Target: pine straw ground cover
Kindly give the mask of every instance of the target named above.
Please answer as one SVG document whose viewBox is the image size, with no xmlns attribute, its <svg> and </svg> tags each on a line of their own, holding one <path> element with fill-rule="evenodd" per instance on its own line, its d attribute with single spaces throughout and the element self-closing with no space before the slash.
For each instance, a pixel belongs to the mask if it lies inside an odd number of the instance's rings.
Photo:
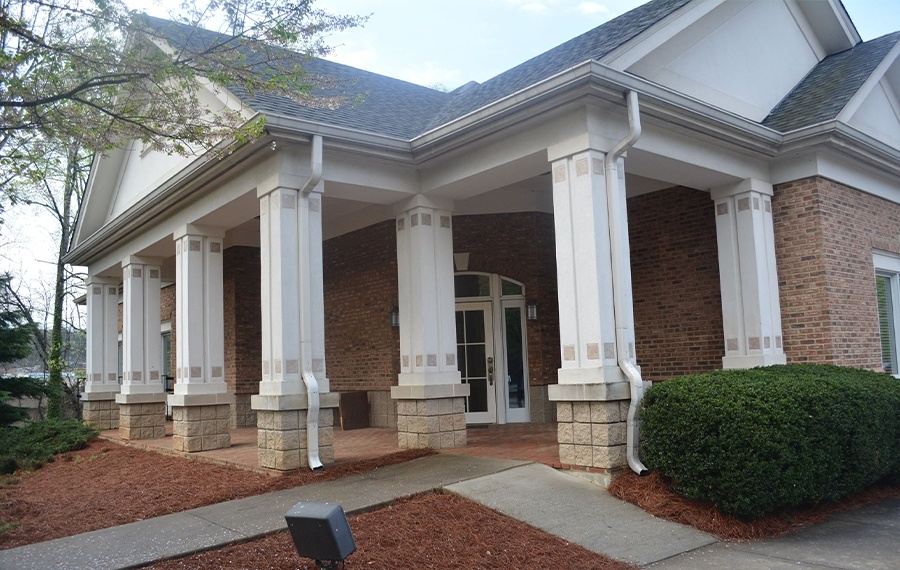
<svg viewBox="0 0 900 570">
<path fill-rule="evenodd" d="M 615 480 L 609 489 L 610 494 L 638 506 L 657 517 L 688 525 L 728 541 L 746 541 L 777 537 L 809 525 L 825 521 L 834 513 L 875 503 L 890 497 L 900 497 L 900 485 L 883 484 L 874 486 L 844 500 L 765 516 L 755 520 L 747 521 L 721 514 L 711 503 L 687 499 L 673 492 L 669 483 L 656 472 L 642 478 L 630 471 Z"/>
<path fill-rule="evenodd" d="M 387 508 L 348 517 L 357 549 L 346 561 L 346 569 L 389 569 L 398 568 L 540 570 L 551 568 L 578 570 L 628 570 L 636 567 L 607 558 L 449 493 L 429 493 L 400 501 Z M 315 568 L 312 560 L 298 558 L 289 533 L 282 532 L 264 538 L 149 566 L 155 570 L 226 568 L 262 570 Z"/>
<path fill-rule="evenodd" d="M 62 455 L 36 472 L 0 478 L 0 549 L 76 534 L 228 500 L 358 473 L 427 455 L 430 451 L 406 451 L 377 459 L 339 465 L 317 473 L 302 471 L 280 477 L 94 440 L 83 450 Z M 347 568 L 578 568 L 623 569 L 631 567 L 602 557 L 453 495 L 436 493 L 410 498 L 385 509 L 351 517 L 351 525 L 359 550 L 347 560 Z M 643 508 L 656 516 L 691 525 L 727 540 L 749 540 L 776 536 L 825 519 L 833 512 L 875 502 L 890 496 L 900 496 L 900 486 L 878 486 L 848 500 L 747 522 L 723 516 L 709 505 L 677 497 L 663 480 L 654 474 L 642 478 L 626 473 L 612 486 L 611 493 Z M 297 557 L 287 532 L 187 558 L 156 564 L 160 568 L 308 568 Z M 4 520 L 13 527 L 3 532 Z"/>
<path fill-rule="evenodd" d="M 82 450 L 63 454 L 37 471 L 0 478 L 0 520 L 14 527 L 0 534 L 0 550 L 119 525 L 230 500 L 332 479 L 366 471 L 432 454 L 430 450 L 403 451 L 379 458 L 338 465 L 320 472 L 301 470 L 281 477 L 182 457 L 143 450 L 95 438 Z"/>
</svg>

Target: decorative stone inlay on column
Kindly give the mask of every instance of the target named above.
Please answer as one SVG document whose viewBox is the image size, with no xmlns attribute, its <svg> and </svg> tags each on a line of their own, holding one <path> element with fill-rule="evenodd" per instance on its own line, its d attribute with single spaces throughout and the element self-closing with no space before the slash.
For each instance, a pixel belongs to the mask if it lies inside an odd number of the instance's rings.
<svg viewBox="0 0 900 570">
<path fill-rule="evenodd" d="M 307 452 L 307 410 L 290 410 L 280 411 L 263 410 L 257 411 L 258 427 L 258 459 L 260 466 L 283 471 L 309 467 Z M 319 457 L 324 465 L 334 464 L 334 446 L 333 409 L 328 409 L 320 409 L 318 433 Z"/>
<path fill-rule="evenodd" d="M 116 402 L 114 392 L 111 399 L 91 400 L 89 399 L 83 400 L 82 415 L 84 423 L 90 425 L 99 430 L 119 429 L 119 406 Z"/>
<path fill-rule="evenodd" d="M 204 451 L 230 447 L 231 406 L 227 404 L 212 405 L 181 406 L 173 407 L 173 447 L 176 451 L 191 452 Z"/>
<path fill-rule="evenodd" d="M 402 449 L 416 449 L 420 448 L 445 449 L 465 446 L 467 436 L 465 414 L 465 399 L 461 397 L 455 398 L 415 399 L 397 400 L 397 416 L 398 446 Z"/>
<path fill-rule="evenodd" d="M 165 417 L 166 405 L 164 401 L 150 401 L 152 402 L 120 404 L 119 409 L 119 430 L 121 438 L 126 440 L 159 439 L 165 437 Z M 131 401 L 138 400 L 142 398 L 132 398 Z"/>
</svg>

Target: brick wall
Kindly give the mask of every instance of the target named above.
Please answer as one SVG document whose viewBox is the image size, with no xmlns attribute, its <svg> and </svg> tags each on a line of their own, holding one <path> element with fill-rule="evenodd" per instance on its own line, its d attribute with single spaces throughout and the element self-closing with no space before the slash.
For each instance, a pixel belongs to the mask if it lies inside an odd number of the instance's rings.
<svg viewBox="0 0 900 570">
<path fill-rule="evenodd" d="M 235 246 L 224 250 L 223 265 L 225 375 L 230 392 L 236 394 L 257 394 L 261 377 L 261 346 L 260 249 L 251 247 Z"/>
<path fill-rule="evenodd" d="M 396 381 L 399 371 L 399 329 L 390 327 L 390 313 L 398 303 L 396 240 L 393 219 L 327 240 L 323 244 L 324 274 L 325 319 L 327 373 L 332 391 L 367 390 L 388 390 Z"/>
<path fill-rule="evenodd" d="M 683 374 L 721 369 L 724 352 L 723 328 L 714 205 L 708 193 L 683 187 L 676 187 L 630 198 L 627 203 L 629 222 L 637 359 L 646 380 L 660 380 Z"/>
<path fill-rule="evenodd" d="M 470 253 L 468 271 L 496 273 L 523 283 L 527 302 L 538 305 L 538 321 L 527 321 L 526 329 L 530 385 L 556 384 L 560 358 L 554 223 L 552 214 L 529 212 L 519 213 L 453 216 L 454 253 Z"/>
<path fill-rule="evenodd" d="M 893 203 L 821 177 L 813 177 L 776 186 L 773 200 L 775 233 L 785 351 L 789 362 L 820 362 L 876 369 L 881 369 L 881 360 L 872 250 L 876 248 L 900 253 L 897 235 L 900 227 L 900 205 Z"/>
</svg>

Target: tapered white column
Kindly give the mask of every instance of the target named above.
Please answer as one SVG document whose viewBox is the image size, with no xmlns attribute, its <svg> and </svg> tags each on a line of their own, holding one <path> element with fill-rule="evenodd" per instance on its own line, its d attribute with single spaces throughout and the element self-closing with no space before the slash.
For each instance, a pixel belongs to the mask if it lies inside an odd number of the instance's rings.
<svg viewBox="0 0 900 570">
<path fill-rule="evenodd" d="M 160 293 L 160 262 L 155 260 L 131 256 L 122 261 L 123 273 L 122 387 L 115 400 L 120 404 L 119 427 L 122 439 L 155 439 L 164 437 L 165 405 L 165 391 L 161 379 Z"/>
<path fill-rule="evenodd" d="M 627 416 L 631 388 L 619 365 L 620 352 L 634 365 L 634 330 L 623 160 L 618 161 L 619 181 L 611 187 L 618 193 L 609 200 L 603 152 L 590 148 L 572 154 L 570 148 L 558 149 L 550 148 L 548 154 L 552 167 L 558 291 L 560 319 L 561 367 L 558 372 L 559 383 L 548 387 L 548 398 L 556 403 L 560 462 L 564 464 L 591 467 L 607 480 L 612 473 L 626 464 Z M 614 258 L 618 260 L 621 315 L 616 313 L 613 274 Z M 621 220 L 617 242 L 622 251 L 612 251 L 610 216 Z"/>
<path fill-rule="evenodd" d="M 772 185 L 756 179 L 746 179 L 737 184 L 713 189 L 711 195 L 715 203 L 718 250 L 725 344 L 724 368 L 743 368 L 786 363 L 783 347 L 779 294 L 776 266 L 771 198 L 773 194 Z"/>
<path fill-rule="evenodd" d="M 115 398 L 120 391 L 118 379 L 118 347 L 117 343 L 118 309 L 118 280 L 109 279 L 92 276 L 86 282 L 87 326 L 86 369 L 86 381 L 84 390 L 81 395 L 84 421 L 100 429 L 117 429 L 119 414 Z"/>
<path fill-rule="evenodd" d="M 173 394 L 168 396 L 173 418 L 173 448 L 178 451 L 194 452 L 230 447 L 230 418 L 234 395 L 228 392 L 224 371 L 223 249 L 224 230 L 187 224 L 174 233 L 176 256 L 176 381 Z"/>
<path fill-rule="evenodd" d="M 137 394 L 159 394 L 165 391 L 160 377 L 161 355 L 160 312 L 160 265 L 158 261 L 146 260 L 132 256 L 123 261 L 123 339 L 122 362 L 123 378 L 121 390 L 122 395 Z"/>
<path fill-rule="evenodd" d="M 462 383 L 457 360 L 451 204 L 419 195 L 397 207 L 396 223 L 400 328 L 400 372 L 397 386 L 391 387 L 392 398 L 397 399 L 399 444 L 401 448 L 446 448 L 463 446 L 466 442 L 464 400 L 469 394 L 469 386 Z"/>
<path fill-rule="evenodd" d="M 313 422 L 316 426 L 319 459 L 325 464 L 333 463 L 333 410 L 338 404 L 338 395 L 330 393 L 326 374 L 322 245 L 322 193 L 325 185 L 321 181 L 306 194 L 296 188 L 278 183 L 268 188 L 258 188 L 260 207 L 261 298 L 262 310 L 262 375 L 259 394 L 251 397 L 251 408 L 256 410 L 260 434 L 258 451 L 260 465 L 282 471 L 308 465 L 307 432 Z M 318 408 L 310 403 L 309 390 L 303 374 L 311 375 L 318 392 Z M 307 415 L 313 409 L 319 418 Z"/>
<path fill-rule="evenodd" d="M 176 382 L 170 403 L 174 406 L 225 403 L 231 400 L 216 397 L 227 392 L 224 370 L 223 261 L 223 246 L 224 232 L 215 228 L 207 228 L 189 225 L 182 228 L 174 234 L 176 249 Z"/>
<path fill-rule="evenodd" d="M 614 307 L 612 269 L 603 152 L 588 150 L 553 161 L 552 168 L 560 322 L 561 366 L 558 384 L 608 384 L 626 382 L 617 364 L 616 316 Z M 633 319 L 623 319 L 623 324 L 630 330 L 623 336 L 633 357 Z"/>
</svg>

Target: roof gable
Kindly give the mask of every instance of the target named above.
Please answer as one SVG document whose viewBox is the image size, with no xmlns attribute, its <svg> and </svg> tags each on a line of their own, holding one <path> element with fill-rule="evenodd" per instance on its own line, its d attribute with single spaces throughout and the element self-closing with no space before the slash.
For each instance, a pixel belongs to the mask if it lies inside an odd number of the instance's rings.
<svg viewBox="0 0 900 570">
<path fill-rule="evenodd" d="M 833 25 L 813 27 L 805 13 L 792 1 L 769 1 L 755 2 L 710 0 L 692 5 L 689 18 L 682 18 L 675 24 L 647 35 L 608 58 L 605 63 L 753 121 L 762 121 L 772 109 L 837 43 L 830 28 L 844 29 L 837 11 L 831 11 Z M 842 49 L 852 46 L 856 37 L 845 32 Z M 821 2 L 821 6 L 830 7 L 831 3 Z"/>
<path fill-rule="evenodd" d="M 861 43 L 852 48 L 825 58 L 782 100 L 761 123 L 766 126 L 782 132 L 787 132 L 811 125 L 836 119 L 847 104 L 853 98 L 900 39 L 900 31 L 877 39 Z"/>
</svg>

